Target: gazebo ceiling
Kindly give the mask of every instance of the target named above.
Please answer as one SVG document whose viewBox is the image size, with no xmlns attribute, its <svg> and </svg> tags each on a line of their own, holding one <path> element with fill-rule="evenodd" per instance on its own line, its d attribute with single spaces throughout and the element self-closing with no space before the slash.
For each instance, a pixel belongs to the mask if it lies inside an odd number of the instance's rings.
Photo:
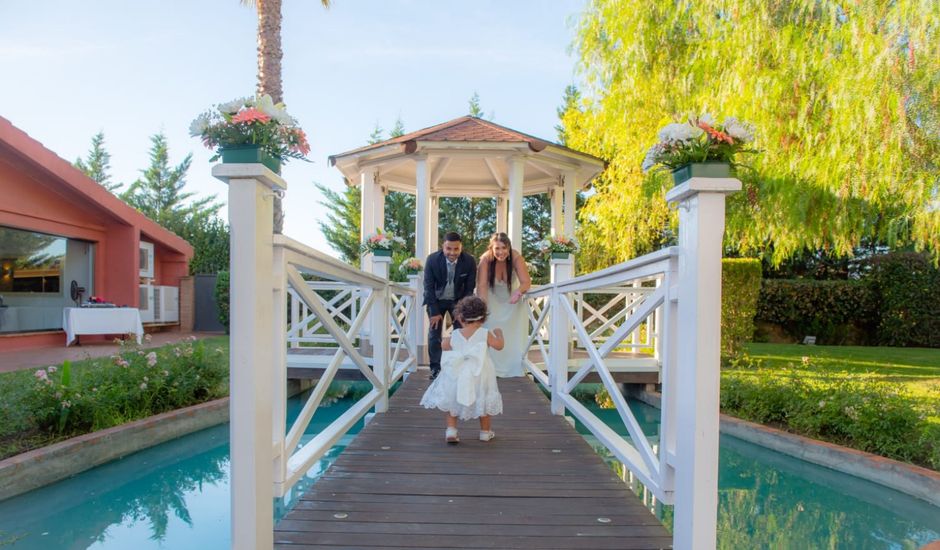
<svg viewBox="0 0 940 550">
<path fill-rule="evenodd" d="M 566 177 L 572 177 L 576 188 L 585 188 L 605 166 L 604 160 L 474 117 L 465 116 L 460 118 L 378 143 L 329 157 L 329 162 L 341 171 L 349 185 L 359 185 L 361 173 L 371 170 L 376 173 L 380 185 L 388 190 L 416 193 L 416 160 L 426 158 L 431 194 L 439 196 L 491 197 L 508 193 L 509 162 L 512 157 L 524 159 L 523 194 L 528 195 L 548 192 Z"/>
</svg>

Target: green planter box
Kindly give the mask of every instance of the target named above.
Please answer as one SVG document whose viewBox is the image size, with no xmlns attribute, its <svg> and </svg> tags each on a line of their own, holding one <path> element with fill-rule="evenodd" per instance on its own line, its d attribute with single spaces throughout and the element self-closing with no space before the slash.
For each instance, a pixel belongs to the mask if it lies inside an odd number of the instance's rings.
<svg viewBox="0 0 940 550">
<path fill-rule="evenodd" d="M 570 258 L 571 254 L 570 253 L 562 252 L 552 252 L 551 254 L 551 258 L 554 259 L 566 259 Z"/>
<path fill-rule="evenodd" d="M 729 164 L 724 162 L 707 162 L 705 163 L 694 163 L 686 165 L 676 169 L 672 173 L 675 185 L 679 185 L 694 177 L 731 178 L 731 168 Z"/>
<path fill-rule="evenodd" d="M 372 252 L 374 256 L 385 257 L 391 257 L 392 255 L 392 251 L 387 249 L 377 249 Z"/>
<path fill-rule="evenodd" d="M 274 172 L 280 175 L 281 165 L 279 160 L 272 157 L 265 152 L 257 145 L 243 145 L 239 146 L 226 147 L 221 149 L 223 163 L 258 163 L 262 164 Z"/>
</svg>

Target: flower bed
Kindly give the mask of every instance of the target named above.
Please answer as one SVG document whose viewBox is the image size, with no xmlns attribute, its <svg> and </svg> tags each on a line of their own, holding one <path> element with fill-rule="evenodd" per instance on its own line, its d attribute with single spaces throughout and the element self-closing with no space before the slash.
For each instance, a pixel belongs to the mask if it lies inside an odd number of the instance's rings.
<svg viewBox="0 0 940 550">
<path fill-rule="evenodd" d="M 207 340 L 189 340 L 157 349 L 143 350 L 129 344 L 122 345 L 122 352 L 109 358 L 92 359 L 29 371 L 6 373 L 0 379 L 0 415 L 5 419 L 0 425 L 0 459 L 53 443 L 60 440 L 222 397 L 228 395 L 228 346 L 226 337 Z"/>
</svg>

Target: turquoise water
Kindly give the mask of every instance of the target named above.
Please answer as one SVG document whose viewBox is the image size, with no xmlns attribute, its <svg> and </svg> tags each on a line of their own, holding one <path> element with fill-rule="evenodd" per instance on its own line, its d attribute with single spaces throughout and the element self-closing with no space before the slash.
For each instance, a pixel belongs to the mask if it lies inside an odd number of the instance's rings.
<svg viewBox="0 0 940 550">
<path fill-rule="evenodd" d="M 186 549 L 212 550 L 230 548 L 229 424 L 224 424 L 171 441 L 90 470 L 69 479 L 0 503 L 0 547 L 18 550 L 99 549 L 113 550 Z M 361 421 L 312 468 L 293 492 L 295 497 L 332 463 L 362 425 Z M 307 431 L 303 443 L 348 409 L 354 400 L 343 399 L 319 410 Z M 289 400 L 288 419 L 295 418 L 302 404 L 300 396 Z M 276 501 L 275 514 L 282 514 L 293 502 Z"/>
<path fill-rule="evenodd" d="M 723 434 L 720 444 L 718 548 L 729 549 L 917 549 L 928 542 L 940 538 L 940 509 L 922 501 L 873 483 L 799 460 Z M 630 406 L 645 433 L 655 439 L 658 434 L 659 410 L 639 402 L 631 402 Z M 634 488 L 651 510 L 671 528 L 672 508 L 660 505 L 636 482 Z M 578 422 L 578 429 L 611 466 L 629 481 L 630 477 L 619 462 Z M 624 436 L 627 432 L 615 410 L 590 406 L 592 412 Z"/>
<path fill-rule="evenodd" d="M 223 425 L 183 437 L 94 469 L 73 478 L 0 503 L 0 547 L 16 549 L 104 549 L 110 550 L 191 549 L 208 550 L 229 548 L 229 464 L 228 425 Z M 940 535 L 940 509 L 888 489 L 731 438 L 721 438 L 720 477 L 719 547 L 730 549 L 804 549 L 827 548 L 876 549 L 915 549 Z M 656 436 L 658 428 L 658 410 L 639 403 L 630 403 L 646 433 Z M 347 399 L 321 410 L 307 434 L 315 433 L 352 404 Z M 349 441 L 349 435 L 312 469 L 304 483 L 310 484 L 331 463 Z M 615 411 L 593 408 L 596 414 L 621 433 L 626 433 Z M 647 505 L 669 525 L 672 509 L 657 504 L 647 495 Z M 622 467 L 588 434 L 584 437 L 622 474 Z M 289 416 L 295 415 L 301 403 L 294 399 L 289 408 Z M 278 503 L 276 510 L 281 513 L 291 503 Z"/>
</svg>

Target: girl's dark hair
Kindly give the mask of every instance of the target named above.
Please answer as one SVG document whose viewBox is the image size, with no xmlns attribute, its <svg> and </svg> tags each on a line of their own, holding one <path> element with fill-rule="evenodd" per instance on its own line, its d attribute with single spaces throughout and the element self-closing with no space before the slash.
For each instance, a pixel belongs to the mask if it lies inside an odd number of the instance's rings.
<svg viewBox="0 0 940 550">
<path fill-rule="evenodd" d="M 454 312 L 457 319 L 463 323 L 465 319 L 472 319 L 479 318 L 472 322 L 480 321 L 481 322 L 485 321 L 488 315 L 486 303 L 480 298 L 476 296 L 467 296 L 462 299 L 456 304 Z"/>
<path fill-rule="evenodd" d="M 506 282 L 511 292 L 512 289 L 513 252 L 510 238 L 503 232 L 493 233 L 490 239 L 487 251 L 488 251 L 491 257 L 489 262 L 487 278 L 489 287 L 493 288 L 495 284 L 496 259 L 493 246 L 497 243 L 502 243 L 506 245 L 509 250 L 509 254 L 507 258 L 507 280 Z"/>
</svg>

